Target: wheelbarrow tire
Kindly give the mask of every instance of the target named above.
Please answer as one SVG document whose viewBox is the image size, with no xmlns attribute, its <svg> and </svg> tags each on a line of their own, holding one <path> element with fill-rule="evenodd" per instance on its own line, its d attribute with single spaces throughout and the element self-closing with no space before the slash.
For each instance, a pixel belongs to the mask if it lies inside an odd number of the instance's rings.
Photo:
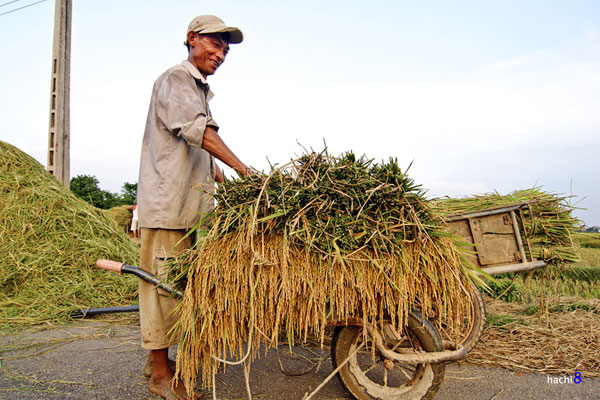
<svg viewBox="0 0 600 400">
<path fill-rule="evenodd" d="M 444 380 L 445 363 L 414 364 L 414 371 L 410 371 L 403 379 L 388 386 L 388 382 L 381 382 L 381 374 L 386 373 L 382 356 L 376 350 L 375 361 L 379 358 L 382 365 L 379 369 L 380 375 L 375 377 L 378 367 L 363 368 L 360 364 L 365 362 L 369 363 L 373 361 L 371 351 L 366 351 L 362 354 L 358 353 L 351 357 L 338 373 L 338 379 L 347 392 L 356 399 L 361 400 L 377 399 L 381 400 L 402 399 L 406 400 L 427 399 L 432 399 Z M 432 324 L 422 316 L 420 312 L 415 310 L 409 313 L 406 325 L 402 333 L 420 349 L 429 352 L 435 352 L 444 350 L 441 338 Z M 363 338 L 363 326 L 341 326 L 335 328 L 331 349 L 333 367 L 337 368 L 348 356 L 352 354 Z M 390 359 L 385 362 L 390 363 Z"/>
<path fill-rule="evenodd" d="M 475 347 L 482 335 L 486 324 L 486 315 L 485 304 L 482 295 L 478 289 L 473 284 L 472 295 L 472 322 L 470 326 L 470 330 L 466 336 L 459 343 L 469 352 Z"/>
</svg>

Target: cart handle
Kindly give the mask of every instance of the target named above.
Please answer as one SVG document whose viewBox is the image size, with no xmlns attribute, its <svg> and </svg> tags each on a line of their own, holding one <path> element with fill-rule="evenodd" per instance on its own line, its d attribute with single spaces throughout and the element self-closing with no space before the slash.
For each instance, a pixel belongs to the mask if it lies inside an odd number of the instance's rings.
<svg viewBox="0 0 600 400">
<path fill-rule="evenodd" d="M 99 268 L 111 271 L 119 272 L 121 274 L 126 273 L 135 275 L 141 279 L 158 287 L 179 298 L 183 298 L 185 294 L 168 283 L 163 282 L 160 278 L 138 267 L 110 260 L 101 259 L 97 261 L 96 266 Z"/>
<path fill-rule="evenodd" d="M 100 259 L 96 262 L 96 266 L 99 268 L 104 269 L 109 271 L 113 271 L 117 272 L 121 274 L 123 273 L 123 269 L 124 263 L 122 263 L 115 261 L 104 259 Z"/>
</svg>

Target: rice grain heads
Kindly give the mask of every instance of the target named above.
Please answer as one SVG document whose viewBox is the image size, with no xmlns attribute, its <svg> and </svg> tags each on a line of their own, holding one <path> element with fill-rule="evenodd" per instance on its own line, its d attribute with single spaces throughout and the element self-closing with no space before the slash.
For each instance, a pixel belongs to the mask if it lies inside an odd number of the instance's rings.
<svg viewBox="0 0 600 400">
<path fill-rule="evenodd" d="M 96 269 L 95 263 L 98 258 L 112 258 L 131 263 L 138 262 L 139 250 L 120 229 L 97 209 L 75 196 L 46 171 L 38 162 L 12 145 L 0 141 L 0 331 L 19 328 L 33 324 L 62 322 L 69 319 L 70 313 L 77 309 L 128 304 L 137 299 L 137 281 Z"/>
</svg>

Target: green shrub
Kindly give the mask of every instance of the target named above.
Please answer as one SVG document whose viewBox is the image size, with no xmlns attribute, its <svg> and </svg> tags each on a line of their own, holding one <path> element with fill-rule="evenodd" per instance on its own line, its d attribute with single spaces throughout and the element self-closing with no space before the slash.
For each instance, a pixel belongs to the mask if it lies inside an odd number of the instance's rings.
<svg viewBox="0 0 600 400">
<path fill-rule="evenodd" d="M 508 302 L 514 302 L 519 301 L 522 297 L 522 282 L 518 280 L 521 278 L 517 277 L 513 282 L 512 278 L 506 277 L 500 277 L 493 280 L 487 282 L 489 286 L 492 291 L 492 296 Z"/>
<path fill-rule="evenodd" d="M 501 327 L 507 325 L 516 321 L 516 319 L 514 316 L 503 314 L 487 313 L 486 318 L 486 322 L 488 327 Z"/>
</svg>

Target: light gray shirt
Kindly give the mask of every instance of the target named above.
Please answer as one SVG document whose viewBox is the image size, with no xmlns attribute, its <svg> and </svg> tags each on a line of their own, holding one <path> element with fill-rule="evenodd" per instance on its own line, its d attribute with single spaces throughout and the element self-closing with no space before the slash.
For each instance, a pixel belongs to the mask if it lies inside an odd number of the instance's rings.
<svg viewBox="0 0 600 400">
<path fill-rule="evenodd" d="M 215 170 L 213 157 L 202 148 L 204 132 L 207 126 L 218 127 L 211 115 L 208 104 L 213 95 L 206 81 L 197 69 L 187 60 L 163 73 L 154 84 L 142 145 L 137 197 L 139 226 L 143 228 L 186 229 L 190 228 L 200 220 L 202 214 L 213 208 L 213 199 Z"/>
</svg>

